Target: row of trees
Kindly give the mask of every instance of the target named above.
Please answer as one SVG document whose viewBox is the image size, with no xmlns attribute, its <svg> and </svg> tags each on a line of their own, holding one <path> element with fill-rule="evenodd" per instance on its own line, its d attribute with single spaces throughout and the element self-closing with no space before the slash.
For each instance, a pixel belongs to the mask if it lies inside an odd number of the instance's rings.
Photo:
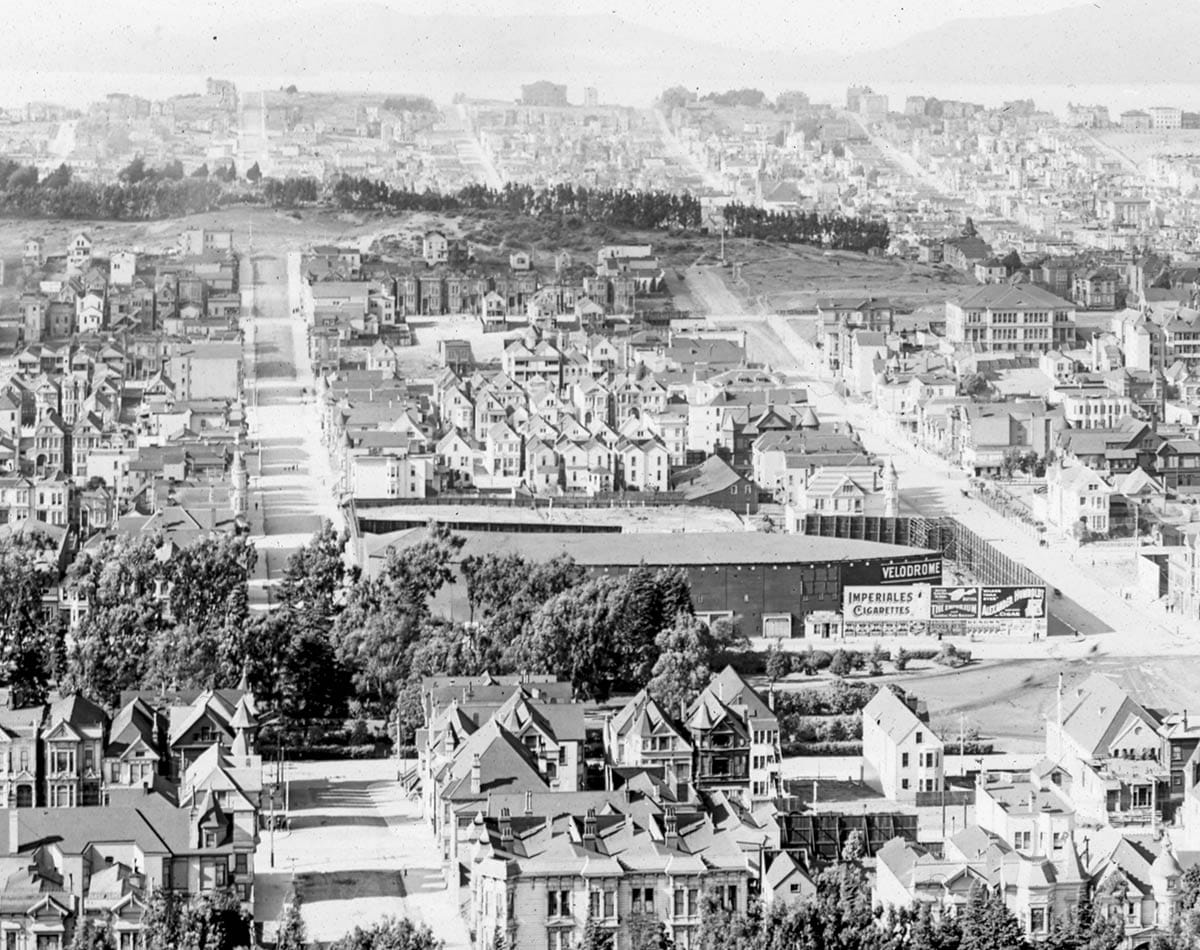
<svg viewBox="0 0 1200 950">
<path fill-rule="evenodd" d="M 509 182 L 499 189 L 479 184 L 468 185 L 454 193 L 446 194 L 430 189 L 420 192 L 392 187 L 384 182 L 362 177 L 344 176 L 337 180 L 329 191 L 330 200 L 341 210 L 449 212 L 501 210 L 545 219 L 549 217 L 648 230 L 700 227 L 702 219 L 701 204 L 694 196 L 669 192 L 620 189 L 590 189 L 583 186 L 561 185 L 542 189 Z"/>
<path fill-rule="evenodd" d="M 886 222 L 857 217 L 813 212 L 789 212 L 773 211 L 732 202 L 723 208 L 724 224 L 734 236 L 787 243 L 802 244 L 837 250 L 865 252 L 873 248 L 887 248 L 890 236 L 889 228 Z"/>
<path fill-rule="evenodd" d="M 473 621 L 465 625 L 434 614 L 433 600 L 448 581 L 464 540 L 437 525 L 408 549 L 390 552 L 378 576 L 365 578 L 345 561 L 347 539 L 328 524 L 290 559 L 275 593 L 276 610 L 253 615 L 248 608 L 248 584 L 258 557 L 253 545 L 242 537 L 204 538 L 165 557 L 158 538 L 117 539 L 82 554 L 66 573 L 65 588 L 85 610 L 68 651 L 57 611 L 45 611 L 43 600 L 54 583 L 54 571 L 39 565 L 43 553 L 33 541 L 0 546 L 0 582 L 9 594 L 0 606 L 0 683 L 12 686 L 21 705 L 40 702 L 54 681 L 115 707 L 123 690 L 161 686 L 206 688 L 228 685 L 247 675 L 260 701 L 295 728 L 358 710 L 387 714 L 397 708 L 408 731 L 420 725 L 419 681 L 427 675 L 523 672 L 551 674 L 570 682 L 580 695 L 598 699 L 646 687 L 673 712 L 696 697 L 725 653 L 741 643 L 731 623 L 704 624 L 695 617 L 686 573 L 678 569 L 636 568 L 624 576 L 590 575 L 566 556 L 538 563 L 510 554 L 467 558 L 462 568 Z"/>
</svg>

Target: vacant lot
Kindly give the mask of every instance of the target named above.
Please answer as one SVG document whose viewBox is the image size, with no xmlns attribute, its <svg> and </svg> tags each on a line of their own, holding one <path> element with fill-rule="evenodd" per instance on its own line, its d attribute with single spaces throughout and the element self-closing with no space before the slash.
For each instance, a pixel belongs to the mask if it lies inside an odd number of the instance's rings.
<svg viewBox="0 0 1200 950">
<path fill-rule="evenodd" d="M 1150 132 L 1127 132 L 1119 130 L 1104 130 L 1093 133 L 1095 140 L 1121 158 L 1145 172 L 1148 167 L 1149 159 L 1156 154 L 1200 155 L 1200 130 L 1188 129 L 1179 129 Z"/>
<path fill-rule="evenodd" d="M 810 247 L 770 245 L 736 239 L 727 243 L 726 258 L 741 263 L 739 279 L 735 280 L 731 269 L 720 269 L 719 273 L 731 291 L 751 307 L 766 311 L 813 309 L 818 298 L 832 296 L 884 296 L 905 309 L 943 301 L 963 286 L 973 286 L 975 282 L 949 269 L 847 252 L 826 252 Z"/>
<path fill-rule="evenodd" d="M 1094 656 L 1086 659 L 990 661 L 955 671 L 936 667 L 888 677 L 927 702 L 933 723 L 948 744 L 957 736 L 961 720 L 966 729 L 976 727 L 983 738 L 994 742 L 999 752 L 1033 752 L 1043 747 L 1045 717 L 1055 715 L 1058 674 L 1063 673 L 1064 691 L 1068 705 L 1074 687 L 1096 671 L 1112 677 L 1142 703 L 1165 712 L 1200 708 L 1200 657 L 1109 658 Z"/>
</svg>

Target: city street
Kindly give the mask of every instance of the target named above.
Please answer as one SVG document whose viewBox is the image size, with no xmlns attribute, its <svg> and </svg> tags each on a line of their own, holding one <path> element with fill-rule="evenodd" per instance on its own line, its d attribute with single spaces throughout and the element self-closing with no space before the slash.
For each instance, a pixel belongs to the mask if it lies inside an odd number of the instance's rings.
<svg viewBox="0 0 1200 950">
<path fill-rule="evenodd" d="M 264 938 L 270 941 L 288 891 L 294 884 L 302 899 L 302 913 L 309 941 L 323 944 L 337 939 L 357 926 L 365 927 L 388 916 L 403 916 L 428 925 L 450 950 L 469 947 L 465 924 L 446 891 L 440 856 L 431 827 L 420 815 L 420 803 L 408 800 L 396 779 L 395 760 L 287 763 L 284 770 L 290 801 L 290 829 L 273 834 L 263 832 L 255 860 L 255 919 L 264 922 Z"/>
<path fill-rule="evenodd" d="M 1126 599 L 1124 594 L 1088 572 L 1090 554 L 1065 546 L 1040 547 L 1034 534 L 963 492 L 969 483 L 965 473 L 882 428 L 880 417 L 865 400 L 851 401 L 839 396 L 828 379 L 821 378 L 819 352 L 794 332 L 794 321 L 784 321 L 787 332 L 776 332 L 780 322 L 748 314 L 738 318 L 721 314 L 712 320 L 718 324 L 735 324 L 747 331 L 748 358 L 784 372 L 789 382 L 804 386 L 819 417 L 824 421 L 843 420 L 851 425 L 872 453 L 893 458 L 900 478 L 902 514 L 929 516 L 950 515 L 1009 556 L 1025 564 L 1061 593 L 1049 601 L 1051 639 L 1040 641 L 993 640 L 969 645 L 979 658 L 1006 658 L 1060 656 L 1071 658 L 1086 656 L 1095 651 L 1114 656 L 1195 655 L 1200 625 L 1169 616 L 1162 608 Z"/>
<path fill-rule="evenodd" d="M 334 483 L 327 454 L 320 440 L 320 420 L 314 396 L 315 383 L 308 358 L 304 323 L 292 315 L 285 261 L 269 256 L 243 258 L 243 288 L 253 286 L 253 316 L 244 322 L 248 425 L 250 443 L 261 451 L 260 474 L 251 481 L 251 505 L 261 505 L 262 534 L 252 537 L 261 553 L 260 574 L 252 588 L 252 601 L 258 606 L 266 606 L 264 584 L 278 580 L 291 553 L 306 543 L 326 518 L 340 526 L 342 517 L 333 495 Z"/>
</svg>

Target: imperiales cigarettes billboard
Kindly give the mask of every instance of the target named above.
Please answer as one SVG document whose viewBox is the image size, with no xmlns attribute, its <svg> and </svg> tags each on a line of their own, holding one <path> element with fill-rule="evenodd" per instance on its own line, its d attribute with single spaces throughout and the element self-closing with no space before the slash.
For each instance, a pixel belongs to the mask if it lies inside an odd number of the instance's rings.
<svg viewBox="0 0 1200 950">
<path fill-rule="evenodd" d="M 987 620 L 1042 619 L 1046 618 L 1046 588 L 1041 586 L 938 586 L 919 583 L 904 587 L 880 585 L 846 586 L 843 591 L 843 618 L 846 623 L 893 622 L 969 619 Z"/>
</svg>

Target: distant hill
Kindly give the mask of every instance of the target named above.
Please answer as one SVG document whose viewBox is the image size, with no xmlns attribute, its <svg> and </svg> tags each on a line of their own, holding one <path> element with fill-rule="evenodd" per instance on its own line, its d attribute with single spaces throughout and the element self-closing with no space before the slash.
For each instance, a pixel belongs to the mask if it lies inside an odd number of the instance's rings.
<svg viewBox="0 0 1200 950">
<path fill-rule="evenodd" d="M 1150 3 L 1145 0 L 1099 0 L 1045 14 L 956 20 L 883 49 L 863 53 L 803 55 L 790 50 L 742 50 L 634 25 L 615 16 L 413 16 L 370 3 L 300 8 L 295 16 L 256 21 L 230 13 L 227 26 L 212 32 L 168 33 L 146 16 L 119 17 L 129 23 L 123 29 L 105 29 L 100 39 L 91 28 L 0 32 L 0 62 L 6 70 L 55 69 L 88 73 L 165 73 L 223 76 L 290 76 L 302 87 L 306 73 L 428 73 L 430 90 L 437 95 L 460 77 L 512 76 L 514 82 L 569 76 L 604 86 L 606 77 L 623 77 L 625 87 L 644 88 L 647 102 L 664 87 L 679 83 L 711 88 L 752 85 L 775 89 L 809 80 L 915 81 L 934 87 L 939 83 L 1078 84 L 1200 83 L 1200 57 L 1193 52 L 1194 37 L 1200 34 L 1200 3 L 1190 0 Z M 511 98 L 515 88 L 496 89 L 498 97 Z"/>
<path fill-rule="evenodd" d="M 1042 14 L 954 20 L 885 49 L 842 59 L 848 75 L 868 75 L 878 81 L 897 81 L 1026 84 L 1136 84 L 1162 82 L 1185 84 L 1200 82 L 1200 58 L 1196 55 L 1194 38 L 1200 30 L 1200 2 L 1149 3 L 1144 0 L 1104 0 Z M 837 56 L 819 65 L 837 68 Z"/>
</svg>

